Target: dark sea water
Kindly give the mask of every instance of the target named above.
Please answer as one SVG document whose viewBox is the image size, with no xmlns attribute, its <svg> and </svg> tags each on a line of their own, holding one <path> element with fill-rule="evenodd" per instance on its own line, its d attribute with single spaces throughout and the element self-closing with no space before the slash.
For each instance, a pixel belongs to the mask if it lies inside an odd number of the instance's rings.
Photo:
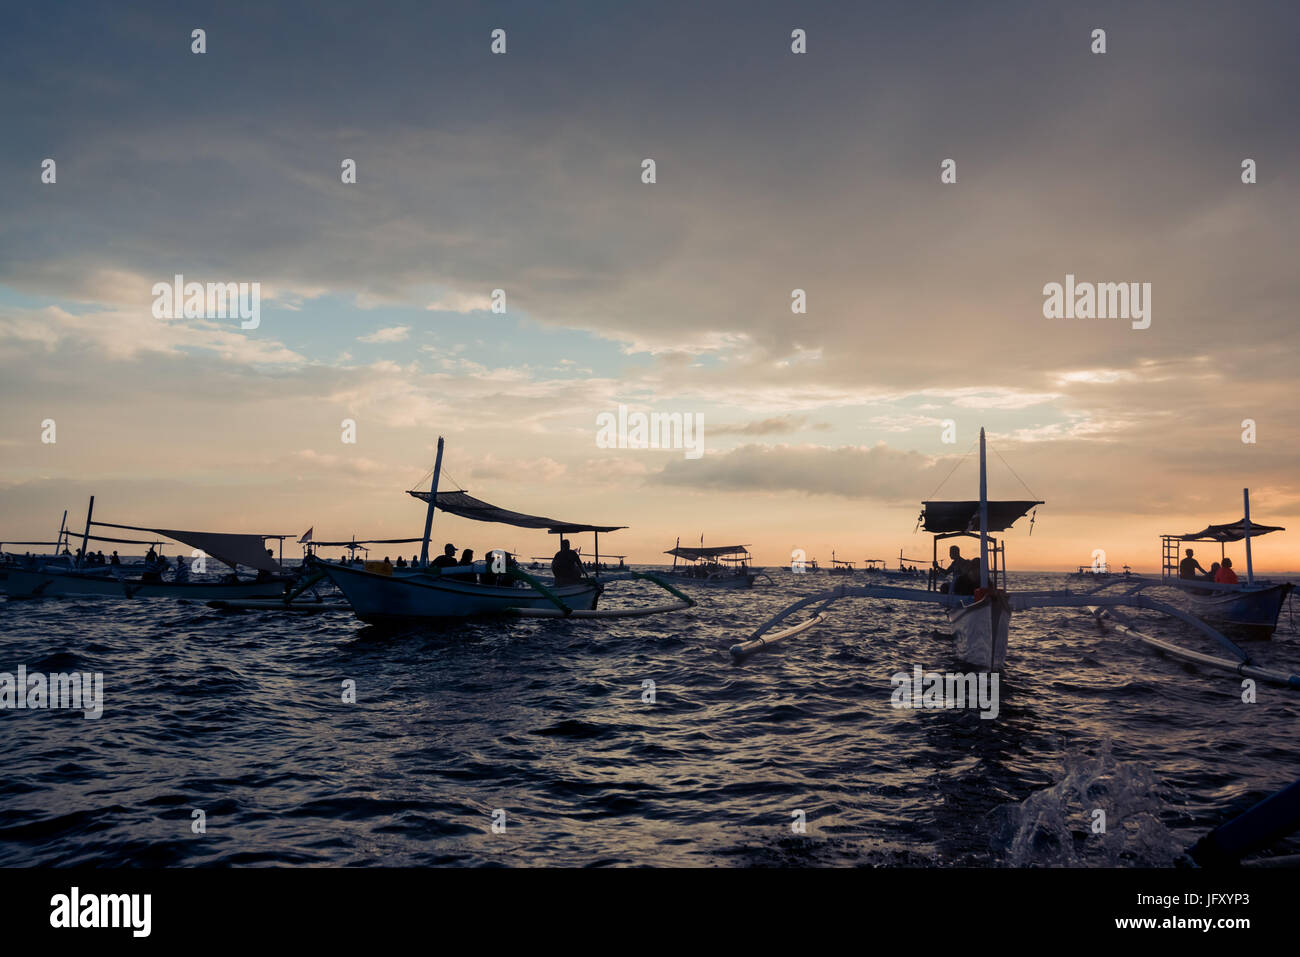
<svg viewBox="0 0 1300 957">
<path fill-rule="evenodd" d="M 311 616 L 220 612 L 195 603 L 58 600 L 0 603 L 0 670 L 103 672 L 106 711 L 98 721 L 67 711 L 4 711 L 0 787 L 0 865 L 560 865 L 739 866 L 1170 865 L 1201 833 L 1300 775 L 1296 741 L 1300 692 L 1260 685 L 1256 704 L 1242 703 L 1239 678 L 1192 669 L 1115 635 L 1101 634 L 1082 611 L 1065 609 L 1018 613 L 995 721 L 971 712 L 893 709 L 890 674 L 913 669 L 956 671 L 941 612 L 903 603 L 842 600 L 827 623 L 737 667 L 727 648 L 792 599 L 837 582 L 780 571 L 774 588 L 698 592 L 699 607 L 675 616 L 601 622 L 513 621 L 394 631 L 364 625 L 345 612 Z M 1300 671 L 1300 639 L 1286 610 L 1274 641 L 1250 646 L 1262 659 Z M 639 583 L 613 584 L 603 604 L 657 600 Z M 1180 625 L 1142 614 L 1149 632 L 1204 648 Z M 1062 576 L 1012 576 L 1012 588 L 1062 587 Z M 1091 833 L 1096 808 L 1107 812 L 1106 833 Z M 347 680 L 356 682 L 357 704 L 340 700 Z M 206 815 L 206 833 L 190 830 L 196 808 Z M 496 810 L 504 811 L 504 832 L 491 828 Z M 807 820 L 804 834 L 791 829 L 800 810 Z"/>
</svg>

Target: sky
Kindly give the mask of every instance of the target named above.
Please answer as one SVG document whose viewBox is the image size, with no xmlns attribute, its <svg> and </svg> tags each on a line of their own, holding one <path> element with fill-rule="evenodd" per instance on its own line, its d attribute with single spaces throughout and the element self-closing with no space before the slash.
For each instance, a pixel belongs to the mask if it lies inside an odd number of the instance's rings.
<svg viewBox="0 0 1300 957">
<path fill-rule="evenodd" d="M 1254 520 L 1296 529 L 1255 542 L 1257 568 L 1300 569 L 1299 423 L 1295 415 L 1300 116 L 1299 7 L 1256 3 L 663 3 L 89 4 L 29 5 L 6 12 L 0 68 L 0 541 L 52 536 L 65 508 L 80 523 L 90 494 L 104 522 L 338 538 L 418 536 L 424 507 L 404 493 L 430 470 L 437 436 L 446 437 L 443 481 L 494 503 L 567 521 L 630 526 L 601 540 L 601 551 L 651 563 L 676 541 L 751 545 L 759 565 L 787 564 L 795 547 L 820 560 L 929 555 L 915 519 L 925 498 L 975 498 L 977 430 L 988 429 L 990 496 L 1046 501 L 1006 536 L 1012 569 L 1072 569 L 1103 549 L 1111 565 L 1158 568 L 1160 535 L 1238 519 L 1249 486 Z M 1077 281 L 1151 284 L 1149 329 L 1122 319 L 1044 317 L 1045 285 Z M 259 282 L 258 327 L 224 317 L 154 317 L 155 282 Z M 702 420 L 703 451 L 599 447 L 597 422 L 620 407 Z M 435 540 L 549 555 L 553 537 L 437 516 Z M 505 30 L 506 53 L 492 53 L 492 30 Z M 806 53 L 791 52 L 794 29 L 806 31 Z M 192 53 L 193 29 L 205 30 L 206 53 Z M 1256 183 L 1242 183 L 1242 160 L 1255 161 Z M 805 290 L 807 312 L 791 311 L 794 289 Z M 490 310 L 494 289 L 505 290 L 505 313 Z M 342 182 L 343 160 L 355 160 L 356 182 Z"/>
</svg>

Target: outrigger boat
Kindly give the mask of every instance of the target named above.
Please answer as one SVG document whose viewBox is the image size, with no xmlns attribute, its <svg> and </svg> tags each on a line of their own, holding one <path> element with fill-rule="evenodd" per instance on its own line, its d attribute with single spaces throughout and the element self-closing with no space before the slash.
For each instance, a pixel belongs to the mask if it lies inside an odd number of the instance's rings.
<svg viewBox="0 0 1300 957">
<path fill-rule="evenodd" d="M 1189 662 L 1300 689 L 1300 676 L 1281 670 L 1260 666 L 1250 655 L 1212 627 L 1173 606 L 1139 592 L 1159 582 L 1138 578 L 1127 580 L 1118 577 L 1079 594 L 1067 590 L 1012 593 L 1005 590 L 1005 547 L 989 534 L 1006 530 L 1042 502 L 1037 500 L 991 501 L 987 500 L 986 439 L 982 428 L 979 443 L 980 496 L 978 501 L 928 501 L 923 504 L 922 520 L 934 539 L 934 563 L 937 568 L 939 542 L 956 537 L 974 537 L 980 541 L 979 586 L 971 596 L 934 589 L 933 579 L 929 590 L 883 585 L 846 585 L 792 603 L 729 650 L 737 662 L 813 628 L 829 618 L 828 606 L 839 599 L 854 597 L 934 604 L 945 610 L 952 626 L 955 656 L 961 663 L 981 671 L 996 671 L 1004 667 L 1012 611 L 1051 607 L 1080 607 L 1092 613 L 1099 622 L 1112 624 L 1119 633 Z M 1230 651 L 1232 659 L 1208 655 L 1142 634 L 1126 619 L 1111 611 L 1120 607 L 1153 610 L 1182 621 Z M 778 631 L 771 631 L 794 613 L 816 605 L 810 619 Z M 1123 594 L 1101 594 L 1118 583 L 1128 587 Z"/>
<path fill-rule="evenodd" d="M 674 557 L 672 568 L 667 574 L 670 578 L 690 584 L 721 588 L 751 588 L 758 577 L 764 577 L 770 584 L 771 580 L 761 569 L 751 568 L 749 564 L 750 555 L 746 545 L 682 547 L 679 538 L 674 548 L 663 552 Z M 688 563 L 679 569 L 677 563 L 679 558 Z"/>
<path fill-rule="evenodd" d="M 839 560 L 835 557 L 836 552 L 832 551 L 831 566 L 827 574 L 841 576 L 852 576 L 855 570 L 853 561 Z"/>
<path fill-rule="evenodd" d="M 441 568 L 429 562 L 429 544 L 436 510 L 475 521 L 546 530 L 549 534 L 565 535 L 587 532 L 596 534 L 596 562 L 599 566 L 599 534 L 625 528 L 562 521 L 507 510 L 473 497 L 466 490 L 439 491 L 444 441 L 439 437 L 430 490 L 409 490 L 408 494 L 427 503 L 424 531 L 420 539 L 386 540 L 393 543 L 418 541 L 422 545 L 417 567 L 384 569 L 343 566 L 314 561 L 311 567 L 328 577 L 344 594 L 358 618 L 371 623 L 406 620 L 457 619 L 486 615 L 506 615 L 528 617 L 598 618 L 637 617 L 692 608 L 694 601 L 654 575 L 627 570 L 621 574 L 589 577 L 567 584 L 546 583 L 527 573 L 503 550 L 496 550 L 491 560 L 480 560 L 471 565 Z M 662 587 L 679 600 L 674 604 L 620 609 L 596 609 L 596 605 L 607 581 L 642 579 Z"/>
<path fill-rule="evenodd" d="M 893 580 L 915 580 L 925 577 L 924 573 L 914 567 L 907 567 L 900 548 L 899 557 L 899 568 L 890 570 L 883 559 L 864 559 L 864 573 L 876 579 Z"/>
<path fill-rule="evenodd" d="M 1112 572 L 1107 564 L 1101 563 L 1096 563 L 1091 565 L 1082 565 L 1077 567 L 1076 571 L 1069 573 L 1067 577 L 1072 579 L 1099 580 L 1107 579 L 1119 574 L 1126 578 L 1131 578 L 1131 569 L 1129 565 L 1122 566 L 1122 573 Z"/>
<path fill-rule="evenodd" d="M 35 569 L 11 567 L 4 588 L 10 599 L 57 597 L 163 598 L 204 600 L 272 597 L 283 594 L 293 578 L 282 575 L 280 563 L 266 552 L 265 541 L 290 537 L 282 535 L 236 534 L 152 528 L 93 521 L 94 499 L 92 495 L 79 552 L 84 555 L 89 541 L 119 544 L 159 544 L 155 541 L 112 538 L 91 534 L 91 528 L 111 528 L 146 532 L 188 545 L 229 566 L 233 573 L 241 564 L 256 569 L 262 574 L 258 580 L 209 582 L 199 581 L 180 582 L 129 576 L 117 566 L 88 566 L 72 562 L 66 569 L 51 565 Z"/>
<path fill-rule="evenodd" d="M 1285 528 L 1252 523 L 1250 516 L 1249 489 L 1243 489 L 1243 519 L 1230 524 L 1210 525 L 1198 532 L 1162 535 L 1162 584 L 1179 589 L 1205 617 L 1266 637 L 1273 633 L 1283 604 L 1294 587 L 1291 583 L 1255 580 L 1251 540 L 1265 534 L 1285 530 Z M 1243 542 L 1246 560 L 1246 581 L 1233 584 L 1218 583 L 1205 578 L 1180 578 L 1181 549 L 1186 542 L 1210 542 L 1220 544 L 1221 560 L 1226 556 L 1225 544 Z"/>
</svg>

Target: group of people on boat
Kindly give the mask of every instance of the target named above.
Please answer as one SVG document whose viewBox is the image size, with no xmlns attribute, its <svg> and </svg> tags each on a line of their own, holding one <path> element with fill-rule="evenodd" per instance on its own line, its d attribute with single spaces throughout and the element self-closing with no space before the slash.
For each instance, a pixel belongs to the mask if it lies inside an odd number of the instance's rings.
<svg viewBox="0 0 1300 957">
<path fill-rule="evenodd" d="M 463 549 L 457 558 L 457 547 L 452 543 L 445 543 L 443 553 L 429 563 L 445 575 L 476 575 L 480 584 L 510 587 L 518 584 L 517 576 L 511 574 L 520 568 L 515 558 L 510 552 L 505 553 L 506 574 L 489 571 L 474 572 L 475 552 L 470 548 Z M 579 583 L 585 576 L 585 569 L 578 552 L 572 548 L 569 539 L 562 539 L 560 549 L 552 558 L 551 569 L 557 586 Z M 386 555 L 382 562 L 385 573 L 391 573 L 394 569 L 418 568 L 420 564 L 418 556 L 413 556 L 409 564 L 400 556 L 395 564 Z"/>
<path fill-rule="evenodd" d="M 491 571 L 476 573 L 474 567 L 476 559 L 474 550 L 470 548 L 463 549 L 457 558 L 457 547 L 452 543 L 446 543 L 442 554 L 434 558 L 429 564 L 445 575 L 474 576 L 480 584 L 512 587 L 517 583 L 512 575 L 495 573 Z M 413 555 L 409 562 L 400 555 L 394 563 L 389 556 L 385 556 L 381 565 L 384 574 L 391 574 L 394 569 L 418 569 L 420 565 L 419 555 Z M 506 552 L 506 567 L 509 572 L 519 567 L 514 556 Z M 343 559 L 341 563 L 347 563 L 347 559 Z"/>
<path fill-rule="evenodd" d="M 97 567 L 109 565 L 117 566 L 121 564 L 116 551 L 112 553 L 111 561 L 106 558 L 102 550 L 86 552 L 79 548 L 76 554 L 76 560 L 78 567 Z"/>
<path fill-rule="evenodd" d="M 1195 558 L 1193 549 L 1187 548 L 1185 552 L 1185 557 L 1179 562 L 1179 578 L 1187 580 L 1206 580 L 1221 584 L 1239 584 L 1239 579 L 1232 566 L 1232 559 L 1225 557 L 1221 562 L 1213 562 L 1209 570 L 1204 569 Z"/>
</svg>

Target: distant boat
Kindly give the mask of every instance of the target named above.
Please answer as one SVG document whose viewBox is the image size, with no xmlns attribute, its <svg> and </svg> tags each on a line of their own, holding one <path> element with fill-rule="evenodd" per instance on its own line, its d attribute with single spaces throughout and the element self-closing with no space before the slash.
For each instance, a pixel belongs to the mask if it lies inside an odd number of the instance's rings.
<svg viewBox="0 0 1300 957">
<path fill-rule="evenodd" d="M 1180 590 L 1202 616 L 1265 637 L 1272 634 L 1284 603 L 1294 586 L 1290 583 L 1255 580 L 1251 540 L 1265 534 L 1286 530 L 1282 527 L 1252 523 L 1250 516 L 1249 489 L 1243 489 L 1244 517 L 1235 523 L 1210 526 L 1198 532 L 1162 535 L 1162 583 Z M 1179 574 L 1183 545 L 1188 542 L 1220 543 L 1221 559 L 1226 558 L 1225 544 L 1243 542 L 1246 561 L 1246 580 L 1233 584 L 1223 584 L 1199 577 L 1184 578 Z"/>
<path fill-rule="evenodd" d="M 828 570 L 828 575 L 847 576 L 851 576 L 855 573 L 854 562 L 845 560 L 839 560 L 835 557 L 836 553 L 833 550 L 832 555 L 831 566 Z"/>
<path fill-rule="evenodd" d="M 259 570 L 258 580 L 210 582 L 165 580 L 150 568 L 144 568 L 141 575 L 129 575 L 122 566 L 90 565 L 84 560 L 71 560 L 65 568 L 49 564 L 36 568 L 10 566 L 4 589 L 10 599 L 93 596 L 130 599 L 161 598 L 206 600 L 274 597 L 283 594 L 294 579 L 281 574 L 281 566 L 266 550 L 265 541 L 289 537 L 279 535 L 237 534 L 151 528 L 93 521 L 94 499 L 92 495 L 78 554 L 85 554 L 90 541 L 118 544 L 159 544 L 151 541 L 110 538 L 90 533 L 92 528 L 111 528 L 146 532 L 191 546 L 232 569 L 232 577 L 240 564 Z"/>
<path fill-rule="evenodd" d="M 1068 578 L 1085 579 L 1094 579 L 1101 580 L 1111 577 L 1111 573 L 1105 565 L 1099 567 L 1091 565 L 1085 565 L 1083 566 L 1078 566 L 1075 571 L 1068 574 Z"/>
<path fill-rule="evenodd" d="M 880 559 L 865 559 L 863 573 L 877 580 L 910 580 L 923 579 L 926 575 L 915 568 L 910 568 L 905 565 L 900 549 L 898 569 L 889 569 L 885 561 Z"/>
<path fill-rule="evenodd" d="M 754 569 L 749 565 L 750 555 L 745 545 L 711 546 L 680 546 L 680 539 L 675 547 L 663 553 L 674 557 L 673 567 L 665 575 L 672 580 L 689 584 L 717 588 L 750 588 L 759 576 L 771 581 L 761 569 Z M 678 567 L 679 558 L 686 563 Z"/>
</svg>

